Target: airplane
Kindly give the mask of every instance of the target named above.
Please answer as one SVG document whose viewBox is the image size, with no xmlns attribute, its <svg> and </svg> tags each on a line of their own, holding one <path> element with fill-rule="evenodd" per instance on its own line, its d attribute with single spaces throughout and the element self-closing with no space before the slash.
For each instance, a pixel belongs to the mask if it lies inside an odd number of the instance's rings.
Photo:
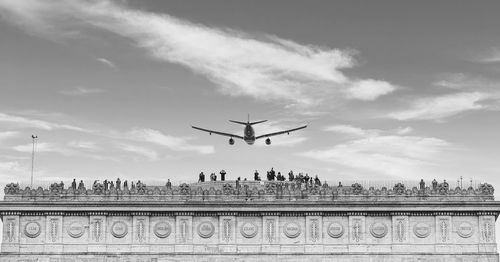
<svg viewBox="0 0 500 262">
<path fill-rule="evenodd" d="M 266 134 L 258 136 L 255 136 L 255 132 L 252 126 L 256 124 L 262 123 L 268 120 L 254 121 L 256 122 L 250 122 L 250 117 L 248 114 L 248 122 L 243 122 L 239 121 L 229 120 L 230 122 L 245 125 L 243 136 L 232 134 L 211 130 L 198 127 L 192 125 L 192 128 L 206 132 L 208 132 L 211 136 L 212 132 L 214 134 L 230 137 L 229 142 L 230 145 L 234 145 L 235 142 L 233 138 L 238 138 L 243 140 L 249 145 L 253 145 L 256 140 L 262 138 L 266 138 L 265 143 L 269 146 L 271 143 L 270 136 L 274 136 L 284 134 L 288 134 L 291 132 L 306 128 L 307 125 L 287 130 L 280 131 Z"/>
</svg>

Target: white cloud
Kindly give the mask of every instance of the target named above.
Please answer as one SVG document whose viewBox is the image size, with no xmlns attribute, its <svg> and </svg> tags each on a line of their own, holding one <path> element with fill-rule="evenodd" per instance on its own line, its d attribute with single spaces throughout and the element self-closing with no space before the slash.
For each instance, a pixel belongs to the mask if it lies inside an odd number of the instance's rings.
<svg viewBox="0 0 500 262">
<path fill-rule="evenodd" d="M 145 147 L 128 144 L 118 144 L 117 147 L 122 150 L 125 151 L 134 153 L 144 157 L 151 161 L 155 161 L 159 159 L 159 154 L 155 150 L 149 149 Z"/>
<path fill-rule="evenodd" d="M 19 116 L 12 115 L 0 113 L 0 122 L 10 123 L 16 126 L 35 128 L 45 130 L 52 130 L 61 129 L 74 131 L 85 132 L 90 132 L 89 130 L 76 126 L 67 124 L 63 124 L 55 123 L 47 121 Z"/>
<path fill-rule="evenodd" d="M 493 98 L 486 93 L 478 92 L 463 92 L 461 93 L 450 94 L 436 97 L 423 98 L 416 100 L 413 104 L 410 109 L 389 114 L 385 117 L 401 120 L 439 120 L 467 111 L 485 109 L 485 106 L 480 104 L 480 102 Z"/>
<path fill-rule="evenodd" d="M 41 142 L 43 143 L 37 143 L 36 146 L 35 151 L 38 152 L 53 153 L 57 153 L 68 156 L 68 155 L 72 155 L 76 152 L 75 151 L 59 146 L 55 144 L 46 142 Z M 33 149 L 33 144 L 29 143 L 31 144 L 17 145 L 12 148 L 16 151 L 27 153 L 31 153 Z"/>
<path fill-rule="evenodd" d="M 308 140 L 308 137 L 303 135 L 307 128 L 293 132 L 288 135 L 286 134 L 275 136 L 270 137 L 272 146 L 275 147 L 277 146 L 290 147 L 296 146 Z M 254 126 L 255 131 L 257 136 L 261 135 L 295 128 L 304 125 L 302 124 L 291 125 L 289 124 L 284 124 L 279 119 L 278 121 L 268 122 L 261 123 Z M 265 144 L 265 137 L 256 141 L 255 144 L 257 146 L 269 146 Z"/>
<path fill-rule="evenodd" d="M 411 127 L 406 127 L 402 128 L 397 128 L 399 129 L 395 132 L 398 133 L 396 134 L 403 135 L 413 132 L 413 128 Z"/>
<path fill-rule="evenodd" d="M 419 173 L 423 168 L 434 165 L 434 157 L 443 151 L 450 148 L 450 144 L 443 140 L 435 138 L 429 138 L 414 136 L 399 136 L 390 135 L 386 136 L 379 136 L 359 139 L 340 144 L 327 149 L 319 150 L 313 150 L 301 153 L 299 155 L 344 166 L 353 169 L 375 172 L 378 174 L 395 176 L 401 178 L 409 178 L 413 179 L 415 174 L 422 176 L 427 175 Z"/>
<path fill-rule="evenodd" d="M 377 136 L 380 132 L 380 130 L 376 130 L 372 129 L 369 130 L 356 127 L 349 125 L 333 125 L 325 128 L 324 130 L 327 131 L 340 133 L 350 135 L 365 137 L 370 136 Z"/>
<path fill-rule="evenodd" d="M 111 68 L 115 69 L 116 67 L 116 65 L 112 62 L 109 60 L 105 58 L 97 58 L 96 60 L 101 63 Z"/>
<path fill-rule="evenodd" d="M 476 60 L 477 62 L 486 63 L 499 63 L 500 61 L 500 49 L 495 47 L 494 47 L 490 49 L 490 51 L 483 55 L 482 55 L 477 59 Z"/>
<path fill-rule="evenodd" d="M 68 142 L 68 146 L 79 150 L 96 151 L 101 149 L 102 148 L 98 147 L 96 142 L 92 141 L 75 141 L 77 140 Z"/>
<path fill-rule="evenodd" d="M 269 35 L 252 35 L 237 31 L 212 27 L 193 23 L 167 15 L 134 10 L 110 1 L 69 1 L 61 2 L 28 0 L 24 1 L 4 1 L 0 3 L 0 10 L 10 22 L 18 24 L 29 30 L 44 34 L 49 33 L 52 38 L 55 32 L 64 35 L 76 31 L 84 33 L 87 26 L 107 31 L 130 39 L 156 59 L 185 66 L 193 71 L 204 75 L 214 82 L 218 84 L 220 92 L 234 96 L 248 96 L 265 101 L 277 101 L 305 106 L 317 106 L 326 98 L 345 96 L 348 99 L 372 100 L 394 91 L 395 87 L 387 82 L 369 79 L 363 80 L 351 80 L 339 70 L 355 66 L 351 50 L 341 50 L 301 44 Z"/>
<path fill-rule="evenodd" d="M 71 96 L 83 96 L 87 95 L 103 93 L 105 91 L 104 90 L 96 88 L 92 88 L 80 87 L 81 86 L 70 89 L 67 89 L 59 91 L 60 94 Z"/>
<path fill-rule="evenodd" d="M 6 140 L 19 135 L 19 132 L 13 131 L 3 131 L 5 132 L 0 132 L 0 142 L 2 142 Z"/>
<path fill-rule="evenodd" d="M 384 95 L 391 93 L 397 89 L 397 87 L 387 82 L 383 81 L 370 79 L 365 79 L 367 80 L 354 81 L 349 88 L 345 91 L 348 97 L 361 100 L 372 101 Z"/>
<path fill-rule="evenodd" d="M 127 133 L 125 137 L 134 141 L 147 142 L 162 146 L 175 151 L 193 151 L 202 154 L 211 154 L 215 151 L 213 146 L 197 145 L 192 145 L 187 142 L 191 139 L 190 138 L 184 137 L 177 137 L 166 135 L 159 131 L 151 129 L 134 129 Z"/>
</svg>

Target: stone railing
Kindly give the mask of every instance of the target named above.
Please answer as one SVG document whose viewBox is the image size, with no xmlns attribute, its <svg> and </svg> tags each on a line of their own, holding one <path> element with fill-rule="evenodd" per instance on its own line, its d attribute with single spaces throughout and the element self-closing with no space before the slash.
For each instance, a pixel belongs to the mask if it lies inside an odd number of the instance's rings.
<svg viewBox="0 0 500 262">
<path fill-rule="evenodd" d="M 418 187 L 408 188 L 402 183 L 397 183 L 391 188 L 365 188 L 360 183 L 355 183 L 349 186 L 344 185 L 330 186 L 326 184 L 320 185 L 282 181 L 212 181 L 187 184 L 185 183 L 173 187 L 169 182 L 164 186 L 149 186 L 140 182 L 130 188 L 126 186 L 109 187 L 95 182 L 89 190 L 82 185 L 65 188 L 62 184 L 54 183 L 48 188 L 29 188 L 21 189 L 19 184 L 13 183 L 7 184 L 4 190 L 5 194 L 4 201 L 101 201 L 105 200 L 114 201 L 121 200 L 128 201 L 132 200 L 145 201 L 273 201 L 280 200 L 287 201 L 291 200 L 312 201 L 391 201 L 395 200 L 424 201 L 483 201 L 494 200 L 493 194 L 494 190 L 493 186 L 487 183 L 480 184 L 475 188 L 471 186 L 467 189 L 458 187 L 451 189 L 447 183 L 434 183 L 430 187 L 422 184 Z"/>
</svg>

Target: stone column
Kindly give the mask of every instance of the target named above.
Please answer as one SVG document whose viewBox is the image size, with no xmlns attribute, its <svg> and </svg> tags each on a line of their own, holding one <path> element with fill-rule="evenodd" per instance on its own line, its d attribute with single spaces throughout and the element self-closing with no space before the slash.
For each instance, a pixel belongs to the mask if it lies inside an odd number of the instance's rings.
<svg viewBox="0 0 500 262">
<path fill-rule="evenodd" d="M 62 238 L 63 222 L 63 218 L 60 214 L 56 216 L 52 215 L 50 216 L 46 216 L 46 224 L 45 245 L 44 252 L 62 252 L 63 250 Z"/>
<path fill-rule="evenodd" d="M 276 253 L 280 251 L 279 226 L 279 215 L 265 215 L 261 218 L 263 218 L 262 230 L 263 234 L 262 241 L 263 245 L 262 246 L 262 252 Z"/>
<path fill-rule="evenodd" d="M 366 240 L 366 235 L 365 216 L 349 216 L 349 252 L 368 252 L 365 244 Z"/>
<path fill-rule="evenodd" d="M 398 252 L 411 252 L 412 246 L 408 245 L 410 241 L 409 218 L 407 215 L 393 215 L 392 218 L 392 250 Z"/>
<path fill-rule="evenodd" d="M 19 236 L 20 229 L 19 227 L 20 223 L 18 215 L 3 215 L 3 237 L 1 249 L 1 252 L 19 252 L 19 244 L 20 234 Z"/>
<path fill-rule="evenodd" d="M 230 252 L 235 253 L 237 249 L 236 242 L 236 216 L 219 216 L 219 248 L 221 252 Z"/>
<path fill-rule="evenodd" d="M 486 215 L 484 216 L 479 216 L 479 252 L 497 252 L 497 248 L 495 238 L 495 217 L 493 216 Z"/>
<path fill-rule="evenodd" d="M 176 239 L 175 252 L 193 252 L 193 231 L 192 214 L 186 214 L 182 213 L 176 216 Z"/>
<path fill-rule="evenodd" d="M 322 224 L 322 216 L 315 215 L 311 216 L 307 215 L 306 218 L 306 224 L 305 228 L 306 238 L 305 253 L 319 253 L 323 252 L 323 242 L 322 231 L 323 233 Z"/>
<path fill-rule="evenodd" d="M 90 215 L 89 232 L 89 239 L 88 252 L 106 252 L 106 237 L 107 233 L 106 220 L 106 216 L 102 215 Z"/>
<path fill-rule="evenodd" d="M 443 215 L 441 216 L 437 216 L 435 217 L 436 221 L 436 252 L 452 252 L 453 250 L 451 234 L 453 231 L 452 227 L 451 216 L 447 215 Z"/>
<path fill-rule="evenodd" d="M 149 216 L 137 214 L 133 216 L 132 230 L 133 234 L 132 239 L 132 252 L 149 252 L 149 236 L 150 228 L 149 230 L 150 225 Z"/>
</svg>

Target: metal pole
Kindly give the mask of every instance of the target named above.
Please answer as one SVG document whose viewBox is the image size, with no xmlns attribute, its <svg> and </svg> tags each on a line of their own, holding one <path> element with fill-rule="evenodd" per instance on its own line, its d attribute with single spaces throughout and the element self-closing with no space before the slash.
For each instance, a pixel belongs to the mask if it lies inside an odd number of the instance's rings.
<svg viewBox="0 0 500 262">
<path fill-rule="evenodd" d="M 35 144 L 36 140 L 38 137 L 34 135 L 32 135 L 32 161 L 31 178 L 31 188 L 33 188 L 33 181 L 34 165 L 35 149 Z"/>
</svg>

